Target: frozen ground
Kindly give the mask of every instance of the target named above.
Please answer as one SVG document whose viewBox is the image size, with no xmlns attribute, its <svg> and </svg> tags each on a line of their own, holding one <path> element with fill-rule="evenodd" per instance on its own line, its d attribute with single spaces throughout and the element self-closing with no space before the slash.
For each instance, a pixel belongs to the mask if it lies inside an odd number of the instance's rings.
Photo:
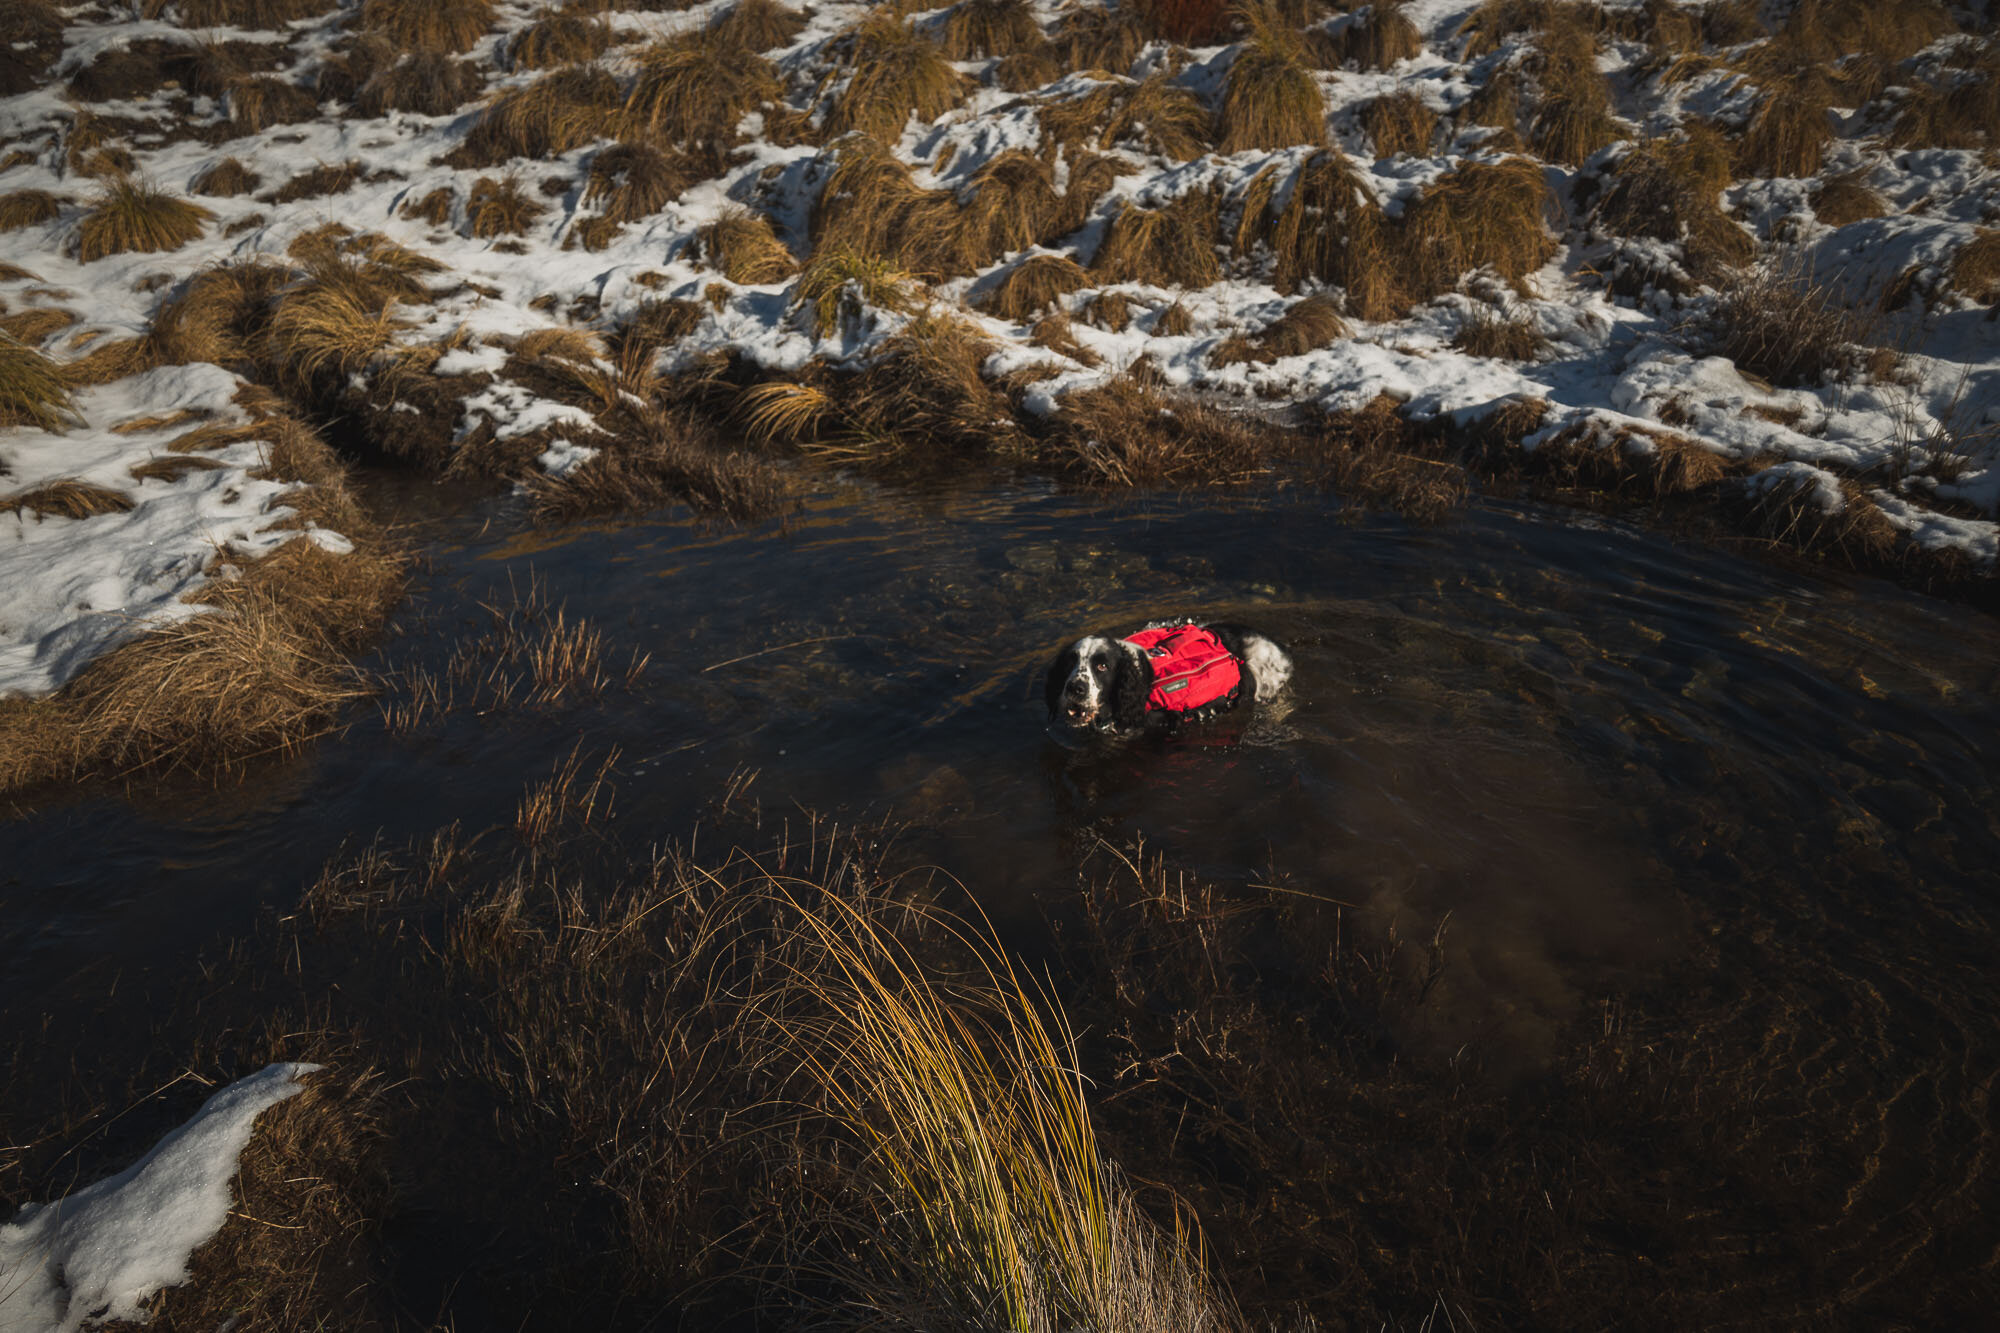
<svg viewBox="0 0 2000 1333">
<path fill-rule="evenodd" d="M 1028 343 L 1031 327 L 960 308 L 998 347 L 988 371 L 1054 366 L 1027 400 L 1031 409 L 1060 412 L 1063 395 L 1110 379 L 1145 357 L 1169 384 L 1259 407 L 1355 407 L 1389 394 L 1413 417 L 1475 417 L 1518 395 L 1547 400 L 1551 411 L 1525 449 L 1581 423 L 1611 448 L 1644 448 L 1627 427 L 1670 428 L 1723 456 L 1784 467 L 1745 485 L 1788 481 L 1838 507 L 1863 493 L 1916 545 L 1956 550 L 1990 570 L 2000 550 L 2000 325 L 1949 281 L 1952 263 L 1996 206 L 1996 175 L 1980 151 L 1890 148 L 1879 121 L 1895 87 L 1845 108 L 1821 175 L 1853 174 L 1887 201 L 1887 215 L 1829 228 L 1814 216 L 1810 180 L 1736 180 L 1721 200 L 1773 262 L 1811 273 L 1866 306 L 1896 286 L 1905 299 L 1876 320 L 1871 337 L 1904 353 L 1896 374 L 1778 388 L 1701 349 L 1691 334 L 1717 291 L 1615 290 L 1602 276 L 1649 244 L 1663 269 L 1678 262 L 1672 246 L 1603 235 L 1584 202 L 1620 144 L 1576 168 L 1549 165 L 1555 258 L 1517 285 L 1481 273 L 1393 322 L 1351 321 L 1351 337 L 1266 364 L 1217 358 L 1227 339 L 1258 333 L 1313 287 L 1281 292 L 1257 249 L 1224 256 L 1221 282 L 1193 291 L 1135 283 L 1087 287 L 1061 298 L 1082 358 Z M 551 472 L 589 458 L 589 415 L 506 378 L 506 343 L 535 328 L 612 329 L 648 301 L 697 302 L 699 321 L 661 360 L 669 368 L 729 352 L 771 373 L 863 361 L 909 317 L 878 309 L 817 337 L 794 301 L 796 280 L 736 284 L 705 262 L 696 234 L 730 204 L 763 210 L 799 259 L 811 253 L 810 217 L 836 156 L 828 146 L 762 133 L 766 112 L 746 116 L 723 172 L 589 248 L 578 237 L 595 212 L 580 184 L 604 141 L 508 168 L 543 208 L 521 234 L 473 239 L 464 204 L 475 181 L 504 172 L 441 163 L 474 124 L 475 103 L 438 117 L 397 111 L 372 119 L 329 99 L 317 119 L 228 138 L 228 101 L 165 88 L 88 112 L 149 125 L 124 134 L 139 176 L 179 194 L 222 158 L 237 158 L 263 181 L 255 194 L 200 199 L 216 215 L 199 240 L 178 249 L 76 262 L 69 245 L 96 184 L 79 174 L 70 141 L 84 114 L 63 83 L 119 45 L 204 39 L 289 44 L 285 76 L 307 83 L 352 40 L 358 3 L 277 31 L 188 30 L 173 5 L 71 5 L 63 55 L 42 88 L 0 101 L 0 194 L 41 189 L 63 201 L 56 218 L 0 233 L 0 261 L 23 269 L 0 283 L 7 313 L 60 308 L 78 318 L 43 344 L 58 358 L 139 333 L 182 278 L 215 263 L 276 255 L 329 221 L 387 236 L 444 264 L 429 303 L 407 306 L 402 345 L 457 339 L 434 373 L 464 379 L 457 434 L 533 435 Z M 0 501 L 54 479 L 83 479 L 125 494 L 132 508 L 88 518 L 0 513 L 0 695 L 46 693 L 144 622 L 199 612 L 183 596 L 239 559 L 291 538 L 282 484 L 255 481 L 256 441 L 204 455 L 220 466 L 138 481 L 130 469 L 160 454 L 172 428 L 117 429 L 183 407 L 229 422 L 235 376 L 214 366 L 167 367 L 78 395 L 83 425 L 64 434 L 0 431 Z M 1501 156 L 1462 112 L 1480 84 L 1523 60 L 1524 38 L 1469 60 L 1461 27 L 1476 7 L 1465 0 L 1414 0 L 1403 9 L 1424 37 L 1421 53 L 1384 71 L 1320 70 L 1329 134 L 1392 218 L 1451 166 Z M 965 192 L 979 168 L 1005 150 L 1045 148 L 1038 108 L 1125 77 L 1100 70 L 1073 72 L 1025 95 L 992 84 L 993 60 L 957 65 L 982 85 L 931 123 L 911 117 L 893 149 L 921 186 Z M 1057 248 L 1087 265 L 1124 200 L 1159 204 L 1201 188 L 1220 192 L 1225 230 L 1258 172 L 1302 163 L 1309 147 L 1168 159 L 1129 139 L 1108 149 L 1128 169 Z M 1647 60 L 1651 48 L 1612 29 L 1598 43 L 1623 134 L 1664 135 L 1697 117 L 1740 128 L 1755 94 L 1726 59 L 1670 84 Z M 792 110 L 819 114 L 847 76 L 845 35 L 869 8 L 821 3 L 793 42 L 770 51 Z M 1389 91 L 1410 92 L 1445 119 L 1431 155 L 1377 157 L 1358 112 Z M 617 41 L 599 63 L 627 79 L 644 44 L 712 22 L 730 9 L 719 0 L 677 12 L 610 11 Z M 1129 74 L 1165 73 L 1214 107 L 1239 46 L 1180 51 L 1158 41 L 1142 49 Z M 506 0 L 491 31 L 467 52 L 494 97 L 546 73 L 509 67 L 509 42 L 544 7 Z M 1525 361 L 1473 356 L 1450 346 L 1474 313 L 1531 325 L 1547 341 Z M 353 161 L 366 169 L 343 193 L 279 203 L 263 196 L 308 167 Z M 927 299 L 948 306 L 976 300 L 1024 256 L 1016 252 L 977 273 L 931 284 Z M 1136 316 L 1120 330 L 1084 318 L 1103 293 L 1127 297 Z M 410 205 L 446 188 L 457 202 L 444 223 L 410 216 Z M 1034 14 L 1053 33 L 1070 9 L 1038 3 Z M 1942 40 L 1907 68 L 1938 67 L 1950 46 Z M 1171 335 L 1156 325 L 1176 305 L 1189 318 Z M 908 16 L 921 31 L 943 20 L 937 11 Z M 1363 20 L 1353 14 L 1322 20 L 1329 32 Z M 338 550 L 337 534 L 306 534 Z"/>
</svg>

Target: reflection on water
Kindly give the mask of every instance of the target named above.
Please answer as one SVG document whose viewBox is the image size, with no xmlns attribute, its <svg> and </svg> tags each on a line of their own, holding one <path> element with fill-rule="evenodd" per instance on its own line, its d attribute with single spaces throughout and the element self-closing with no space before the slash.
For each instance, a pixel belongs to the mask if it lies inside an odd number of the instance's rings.
<svg viewBox="0 0 2000 1333">
<path fill-rule="evenodd" d="M 894 809 L 917 847 L 957 876 L 1003 925 L 1039 920 L 1098 839 L 1135 840 L 1224 883 L 1268 883 L 1355 906 L 1364 921 L 1426 936 L 1444 920 L 1450 964 L 1415 1046 L 1445 1057 L 1473 1048 L 1490 1070 L 1532 1070 L 1587 1000 L 1677 968 L 1743 998 L 1780 970 L 1821 1009 L 1759 1018 L 1772 1067 L 1857 1106 L 1855 1189 L 1895 1193 L 1947 1143 L 1978 1139 L 1978 1081 L 2000 1062 L 1992 959 L 2000 810 L 1992 762 L 2000 625 L 1879 584 L 1815 581 L 1552 510 L 1491 505 L 1436 531 L 1381 517 L 1342 522 L 1312 496 L 1100 503 L 1009 486 L 888 493 L 855 484 L 824 493 L 784 528 L 707 530 L 676 518 L 527 532 L 503 504 L 443 521 L 423 586 L 379 665 L 438 669 L 489 602 L 533 578 L 652 666 L 638 686 L 565 706 L 458 715 L 411 734 L 391 734 L 363 707 L 348 733 L 234 788 L 81 799 L 0 826 L 4 1022 L 34 1024 L 46 1009 L 80 1013 L 128 972 L 179 967 L 206 939 L 290 898 L 343 841 L 508 822 L 518 790 L 575 747 L 621 750 L 620 820 L 644 840 L 673 836 L 731 776 L 756 769 L 761 795 L 839 814 Z M 1047 655 L 1077 633 L 1181 613 L 1246 622 L 1290 644 L 1299 668 L 1286 706 L 1184 737 L 1072 750 L 1044 734 L 1038 685 Z"/>
</svg>

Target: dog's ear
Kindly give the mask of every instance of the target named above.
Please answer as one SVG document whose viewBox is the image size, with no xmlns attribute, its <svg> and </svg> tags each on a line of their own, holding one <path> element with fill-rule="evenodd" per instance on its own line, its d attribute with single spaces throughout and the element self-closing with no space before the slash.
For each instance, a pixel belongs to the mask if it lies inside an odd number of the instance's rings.
<svg viewBox="0 0 2000 1333">
<path fill-rule="evenodd" d="M 1075 644 L 1069 644 L 1057 653 L 1048 670 L 1045 680 L 1045 699 L 1049 721 L 1054 722 L 1059 716 L 1062 692 L 1070 675 L 1076 670 L 1079 660 Z"/>
<path fill-rule="evenodd" d="M 1110 708 L 1117 727 L 1121 730 L 1135 731 L 1144 725 L 1148 697 L 1152 689 L 1153 675 L 1151 664 L 1144 651 L 1135 645 L 1121 640 L 1117 664 L 1110 686 Z"/>
</svg>

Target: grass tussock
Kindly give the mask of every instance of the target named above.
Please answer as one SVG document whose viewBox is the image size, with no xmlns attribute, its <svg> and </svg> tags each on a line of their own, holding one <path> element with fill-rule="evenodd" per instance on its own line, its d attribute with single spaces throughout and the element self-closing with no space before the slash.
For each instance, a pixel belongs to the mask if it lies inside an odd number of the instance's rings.
<svg viewBox="0 0 2000 1333">
<path fill-rule="evenodd" d="M 329 197 L 346 192 L 364 178 L 366 168 L 359 159 L 336 163 L 324 163 L 296 174 L 277 189 L 260 198 L 265 202 L 281 204 L 295 202 L 302 199 Z"/>
<path fill-rule="evenodd" d="M 877 257 L 907 271 L 935 277 L 966 270 L 959 211 L 950 193 L 916 186 L 909 169 L 878 141 L 862 135 L 850 135 L 835 145 L 836 163 L 810 220 L 815 254 L 827 250 Z"/>
<path fill-rule="evenodd" d="M 1386 70 L 1421 53 L 1423 49 L 1422 33 L 1403 11 L 1405 0 L 1373 0 L 1364 16 L 1357 13 L 1338 34 L 1331 35 L 1320 29 L 1314 29 L 1309 38 L 1318 63 L 1334 69 L 1351 62 L 1363 70 Z"/>
<path fill-rule="evenodd" d="M 613 31 L 603 17 L 566 7 L 544 10 L 534 21 L 520 29 L 507 44 L 506 57 L 510 70 L 541 69 L 593 61 L 604 55 L 611 45 Z"/>
<path fill-rule="evenodd" d="M 711 30 L 718 39 L 748 52 L 764 52 L 788 45 L 803 29 L 807 21 L 802 12 L 776 0 L 737 0 L 724 14 L 710 23 Z"/>
<path fill-rule="evenodd" d="M 334 0 L 176 0 L 176 7 L 184 24 L 193 28 L 236 27 L 254 30 L 275 30 L 302 19 L 320 16 L 333 7 Z"/>
<path fill-rule="evenodd" d="M 709 31 L 699 31 L 653 44 L 640 53 L 638 73 L 622 109 L 627 133 L 691 150 L 721 153 L 736 141 L 736 126 L 747 113 L 779 98 L 782 88 L 774 68 L 762 58 Z"/>
<path fill-rule="evenodd" d="M 617 79 L 596 64 L 565 67 L 544 75 L 530 84 L 504 92 L 488 103 L 462 142 L 445 159 L 448 164 L 463 168 L 487 168 L 502 165 L 515 158 L 541 159 L 573 151 L 603 137 L 613 137 L 625 95 Z"/>
<path fill-rule="evenodd" d="M 1267 365 L 1286 357 L 1302 355 L 1348 337 L 1351 330 L 1332 298 L 1320 295 L 1305 298 L 1288 307 L 1279 317 L 1254 336 L 1229 340 L 1213 359 L 1219 363 L 1246 361 Z"/>
<path fill-rule="evenodd" d="M 1586 417 L 1553 434 L 1533 450 L 1532 467 L 1538 478 L 1561 489 L 1587 492 L 1615 500 L 1628 499 L 1651 501 L 1716 491 L 1723 482 L 1742 473 L 1745 465 L 1729 460 L 1690 437 L 1671 430 L 1622 421 L 1614 425 L 1595 417 Z"/>
<path fill-rule="evenodd" d="M 761 285 L 782 282 L 797 272 L 798 266 L 788 247 L 780 240 L 767 216 L 739 206 L 730 206 L 700 231 L 697 238 L 706 262 L 731 281 L 748 285 Z"/>
<path fill-rule="evenodd" d="M 153 94 L 167 78 L 157 45 L 149 43 L 113 47 L 103 51 L 69 78 L 68 91 L 73 101 L 91 103 L 144 98 Z"/>
<path fill-rule="evenodd" d="M 131 179 L 115 179 L 90 204 L 79 221 L 73 253 L 84 264 L 110 255 L 133 252 L 163 252 L 175 250 L 198 238 L 215 215 L 211 210 Z"/>
<path fill-rule="evenodd" d="M 223 158 L 200 171 L 190 182 L 190 189 L 195 194 L 207 197 L 233 197 L 250 194 L 261 184 L 261 177 L 240 160 L 231 156 Z"/>
<path fill-rule="evenodd" d="M 1439 117 L 1421 99 L 1410 93 L 1400 92 L 1373 99 L 1361 111 L 1362 126 L 1372 142 L 1378 157 L 1391 157 L 1401 154 L 1427 156 L 1439 126 Z"/>
<path fill-rule="evenodd" d="M 1105 284 L 1132 282 L 1190 289 L 1204 288 L 1220 280 L 1221 270 L 1217 256 L 1218 208 L 1214 195 L 1197 189 L 1155 209 L 1128 202 L 1111 220 L 1090 267 Z"/>
<path fill-rule="evenodd" d="M 1711 282 L 1726 270 L 1744 266 L 1754 257 L 1755 239 L 1721 209 L 1721 196 L 1731 179 L 1729 147 L 1714 130 L 1697 125 L 1673 140 L 1647 139 L 1622 156 L 1611 170 L 1609 187 L 1592 214 L 1599 224 L 1620 235 L 1654 238 L 1681 246 L 1691 274 Z"/>
<path fill-rule="evenodd" d="M 397 50 L 457 53 L 467 50 L 493 27 L 495 16 L 492 0 L 366 0 L 361 9 L 360 26 L 386 37 Z"/>
<path fill-rule="evenodd" d="M 1724 288 L 1704 316 L 1689 325 L 1687 333 L 1708 352 L 1729 358 L 1739 370 L 1784 387 L 1813 386 L 1852 371 L 1865 354 L 1860 346 L 1868 330 L 1864 316 L 1842 303 L 1837 292 L 1795 265 L 1775 261 L 1761 266 Z"/>
<path fill-rule="evenodd" d="M 1474 306 L 1450 340 L 1452 348 L 1475 357 L 1516 361 L 1534 361 L 1550 347 L 1550 342 L 1533 321 L 1525 318 L 1506 319 L 1486 306 Z"/>
<path fill-rule="evenodd" d="M 1348 312 L 1366 320 L 1383 320 L 1400 314 L 1410 301 L 1402 287 L 1393 229 L 1349 162 L 1336 148 L 1314 154 L 1297 168 L 1279 205 L 1276 174 L 1261 174 L 1250 183 L 1234 242 L 1241 253 L 1262 245 L 1271 251 L 1279 289 L 1290 293 L 1310 278 L 1342 287 Z"/>
<path fill-rule="evenodd" d="M 1305 145 L 1323 145 L 1326 141 L 1325 106 L 1302 39 L 1268 0 L 1250 0 L 1237 11 L 1247 30 L 1246 39 L 1229 71 L 1217 119 L 1218 148 L 1224 153 Z"/>
<path fill-rule="evenodd" d="M 29 490 L 6 496 L 0 496 L 0 513 L 31 513 L 38 516 L 77 520 L 130 511 L 134 508 L 134 501 L 123 492 L 81 480 L 66 478 L 45 483 Z"/>
<path fill-rule="evenodd" d="M 623 142 L 606 147 L 591 155 L 581 201 L 615 224 L 629 223 L 658 213 L 700 177 L 699 168 L 684 157 L 667 153 L 648 144 Z"/>
<path fill-rule="evenodd" d="M 66 200 L 48 191 L 36 189 L 20 189 L 0 196 L 0 231 L 14 231 L 52 221 L 59 217 Z"/>
<path fill-rule="evenodd" d="M 0 330 L 26 346 L 38 347 L 54 334 L 75 324 L 78 317 L 70 310 L 54 307 L 32 307 L 0 317 Z"/>
<path fill-rule="evenodd" d="M 1821 181 L 1811 195 L 1811 206 L 1818 221 L 1830 227 L 1842 227 L 1858 221 L 1885 216 L 1889 212 L 1886 200 L 1866 184 L 1867 171 L 1863 169 L 1838 174 Z"/>
<path fill-rule="evenodd" d="M 1993 305 L 2000 302 L 2000 230 L 1980 228 L 1973 239 L 1960 246 L 1951 260 L 1947 285 L 1952 292 L 1981 304 Z"/>
<path fill-rule="evenodd" d="M 1018 323 L 1028 322 L 1071 293 L 1093 284 L 1089 273 L 1066 254 L 1038 252 L 1012 266 L 981 302 L 981 308 L 997 317 Z"/>
<path fill-rule="evenodd" d="M 1621 136 L 1612 114 L 1609 85 L 1597 68 L 1597 35 L 1593 14 L 1582 4 L 1551 5 L 1535 39 L 1537 94 L 1529 126 L 1530 143 L 1547 160 L 1575 167 Z"/>
<path fill-rule="evenodd" d="M 65 16 L 52 0 L 19 0 L 0 13 L 0 97 L 9 97 L 32 91 L 40 83 L 48 69 L 61 54 L 64 46 Z"/>
<path fill-rule="evenodd" d="M 441 51 L 419 50 L 378 69 L 361 85 L 355 97 L 356 109 L 365 117 L 380 117 L 394 110 L 429 116 L 445 116 L 478 96 L 485 83 L 476 62 L 457 59 Z"/>
<path fill-rule="evenodd" d="M 780 514 L 791 505 L 791 486 L 785 473 L 771 462 L 724 446 L 715 432 L 685 413 L 650 416 L 640 428 L 601 445 L 598 453 L 559 478 L 542 472 L 529 473 L 523 482 L 538 522 L 566 522 L 597 514 L 641 512 L 678 501 L 701 513 L 747 522 Z"/>
<path fill-rule="evenodd" d="M 1128 75 L 1149 38 L 1139 18 L 1129 7 L 1075 6 L 1064 12 L 1051 44 L 1051 56 L 1065 70 L 1100 69 L 1120 75 Z"/>
<path fill-rule="evenodd" d="M 1400 236 L 1405 289 L 1422 299 L 1453 289 L 1464 275 L 1478 269 L 1490 269 L 1518 287 L 1555 253 L 1556 245 L 1543 220 L 1551 202 L 1542 164 L 1529 158 L 1511 158 L 1495 163 L 1470 162 L 1437 179 L 1405 212 Z"/>
<path fill-rule="evenodd" d="M 526 191 L 519 177 L 509 175 L 499 179 L 481 178 L 474 182 L 468 194 L 465 211 L 467 234 L 473 238 L 486 239 L 502 236 L 525 235 L 535 220 L 547 210 Z"/>
<path fill-rule="evenodd" d="M 1749 476 L 1742 506 L 1745 522 L 1753 533 L 1772 544 L 1833 560 L 1862 570 L 1890 567 L 1904 546 L 1903 537 L 1878 506 L 1853 482 L 1837 482 L 1813 467 L 1779 464 Z"/>
<path fill-rule="evenodd" d="M 983 268 L 1001 257 L 1048 240 L 1067 220 L 1063 197 L 1056 190 L 1054 173 L 1045 160 L 1020 149 L 1007 149 L 983 164 L 968 183 L 968 196 L 957 220 L 963 262 L 969 268 Z"/>
<path fill-rule="evenodd" d="M 1234 415 L 1209 405 L 1178 396 L 1129 374 L 1107 385 L 1065 396 L 1046 437 L 1038 441 L 1036 461 L 1092 485 L 1118 489 L 1137 487 L 1169 488 L 1234 485 L 1253 479 L 1269 468 L 1277 429 L 1250 417 Z"/>
<path fill-rule="evenodd" d="M 1177 161 L 1193 160 L 1213 146 L 1211 118 L 1196 97 L 1165 74 L 1154 74 L 1141 81 L 1108 81 L 1076 96 L 1041 102 L 1036 115 L 1046 138 L 1077 152 L 1125 147 Z"/>
<path fill-rule="evenodd" d="M 862 21 L 854 31 L 849 75 L 845 88 L 837 96 L 826 123 L 829 137 L 860 132 L 888 144 L 896 141 L 913 112 L 920 120 L 933 120 L 961 102 L 969 87 L 968 81 L 954 70 L 938 47 L 891 12 L 878 10 Z"/>
<path fill-rule="evenodd" d="M 1762 91 L 1750 121 L 1737 145 L 1736 168 L 1744 176 L 1810 178 L 1819 172 L 1824 151 L 1834 136 L 1830 117 L 1835 98 L 1833 86 L 1823 66 L 1794 54 L 1781 54 L 1752 68 L 1750 75 Z"/>
<path fill-rule="evenodd" d="M 306 122 L 316 119 L 319 113 L 318 98 L 313 91 L 279 77 L 264 75 L 239 77 L 231 83 L 226 94 L 231 127 L 239 135 L 257 134 L 273 126 Z"/>
<path fill-rule="evenodd" d="M 1028 0 L 962 0 L 949 10 L 937 30 L 937 40 L 948 58 L 956 62 L 1002 57 L 1039 48 L 1045 39 Z"/>
<path fill-rule="evenodd" d="M 905 314 L 916 307 L 915 279 L 888 259 L 838 247 L 821 247 L 803 270 L 795 290 L 795 298 L 808 315 L 809 326 L 816 337 L 835 336 L 864 318 L 871 309 Z"/>
<path fill-rule="evenodd" d="M 1205 46 L 1221 44 L 1226 38 L 1232 22 L 1232 7 L 1229 0 L 1133 0 L 1130 8 L 1142 35 L 1185 46 Z"/>
</svg>

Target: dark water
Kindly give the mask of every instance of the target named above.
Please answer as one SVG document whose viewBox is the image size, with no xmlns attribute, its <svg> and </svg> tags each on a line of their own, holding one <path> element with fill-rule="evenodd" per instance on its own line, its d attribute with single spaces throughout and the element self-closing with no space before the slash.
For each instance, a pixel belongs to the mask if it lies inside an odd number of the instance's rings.
<svg viewBox="0 0 2000 1333">
<path fill-rule="evenodd" d="M 848 818 L 894 810 L 913 845 L 957 876 L 1002 924 L 1032 919 L 1098 839 L 1145 842 L 1206 875 L 1329 897 L 1428 932 L 1444 918 L 1456 966 L 1431 1034 L 1441 1053 L 1476 1045 L 1490 1066 L 1530 1068 L 1594 996 L 1702 960 L 1747 993 L 1770 968 L 1806 975 L 1845 1047 L 1778 1052 L 1772 1066 L 1856 1102 L 1859 1153 L 1933 1170 L 1983 1150 L 1985 1090 L 2000 1059 L 1995 952 L 2000 829 L 1994 743 L 2000 732 L 2000 623 L 1881 584 L 1810 577 L 1559 511 L 1487 502 L 1445 528 L 1415 529 L 1390 516 L 1342 521 L 1322 496 L 1097 502 L 1026 485 L 891 491 L 831 483 L 790 523 L 747 530 L 704 528 L 677 514 L 549 532 L 530 531 L 506 502 L 430 520 L 429 566 L 376 667 L 432 667 L 530 582 L 607 632 L 615 661 L 650 653 L 644 675 L 593 698 L 454 716 L 395 732 L 364 704 L 347 732 L 234 787 L 83 797 L 0 824 L 0 1021 L 21 1032 L 48 1013 L 83 1013 L 112 988 L 181 970 L 207 942 L 289 902 L 344 842 L 510 823 L 519 793 L 573 751 L 617 751 L 619 825 L 642 842 L 679 836 L 700 803 L 749 770 L 762 797 Z M 1043 733 L 1038 673 L 1053 648 L 1078 632 L 1180 614 L 1245 621 L 1290 644 L 1298 664 L 1291 699 L 1246 724 L 1112 751 L 1066 750 Z"/>
</svg>

